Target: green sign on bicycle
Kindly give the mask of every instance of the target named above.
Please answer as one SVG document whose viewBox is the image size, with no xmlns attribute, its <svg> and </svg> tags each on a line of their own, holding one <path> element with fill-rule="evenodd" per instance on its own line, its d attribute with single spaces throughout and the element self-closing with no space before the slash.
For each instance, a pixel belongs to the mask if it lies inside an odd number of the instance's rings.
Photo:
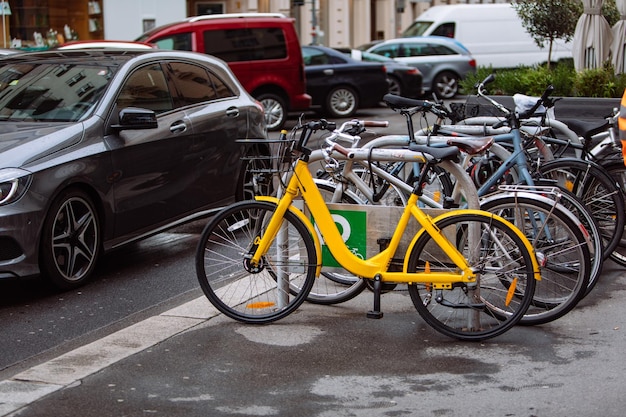
<svg viewBox="0 0 626 417">
<path fill-rule="evenodd" d="M 366 215 L 366 211 L 336 210 L 330 210 L 333 218 L 344 241 L 350 250 L 358 257 L 362 259 L 366 259 L 367 238 Z M 329 251 L 316 226 L 316 231 L 322 245 L 322 265 L 328 267 L 340 267 L 340 265 Z"/>
</svg>

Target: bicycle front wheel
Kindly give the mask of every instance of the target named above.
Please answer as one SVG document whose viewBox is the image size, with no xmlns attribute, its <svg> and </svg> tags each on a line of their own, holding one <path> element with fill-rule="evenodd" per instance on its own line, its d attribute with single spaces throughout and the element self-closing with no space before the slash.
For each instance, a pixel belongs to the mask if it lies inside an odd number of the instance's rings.
<svg viewBox="0 0 626 417">
<path fill-rule="evenodd" d="M 317 255 L 314 242 L 305 224 L 294 214 L 288 211 L 284 216 L 281 228 L 269 249 L 263 256 L 259 265 L 254 267 L 248 261 L 255 248 L 255 241 L 265 233 L 266 226 L 276 209 L 276 204 L 268 202 L 244 201 L 232 205 L 222 210 L 212 218 L 203 231 L 196 252 L 196 271 L 198 280 L 205 295 L 214 306 L 228 317 L 247 323 L 259 324 L 271 322 L 282 318 L 293 312 L 306 298 L 314 282 L 317 259 Z M 294 285 L 299 291 L 292 291 Z"/>
<path fill-rule="evenodd" d="M 451 289 L 441 289 L 430 283 L 410 284 L 409 291 L 413 304 L 423 319 L 436 330 L 448 336 L 462 340 L 477 341 L 497 336 L 507 331 L 521 320 L 532 300 L 535 288 L 534 269 L 530 252 L 525 241 L 511 224 L 498 217 L 485 212 L 484 214 L 463 213 L 438 220 L 435 224 L 468 260 L 471 266 L 478 274 L 476 283 L 455 283 Z M 431 272 L 453 272 L 458 268 L 426 232 L 419 238 L 409 256 L 408 271 L 424 272 L 427 262 Z"/>
<path fill-rule="evenodd" d="M 540 261 L 541 281 L 537 282 L 532 303 L 519 324 L 531 325 L 542 324 L 558 319 L 574 308 L 586 293 L 592 268 L 592 262 L 598 258 L 592 255 L 592 244 L 587 238 L 580 221 L 565 207 L 543 196 L 524 193 L 497 194 L 481 203 L 481 209 L 494 213 L 511 222 L 525 234 L 533 246 Z"/>
</svg>

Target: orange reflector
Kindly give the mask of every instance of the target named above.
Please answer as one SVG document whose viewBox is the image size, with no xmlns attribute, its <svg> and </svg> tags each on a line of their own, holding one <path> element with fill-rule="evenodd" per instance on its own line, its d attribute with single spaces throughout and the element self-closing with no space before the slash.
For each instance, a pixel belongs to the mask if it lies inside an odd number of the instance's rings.
<svg viewBox="0 0 626 417">
<path fill-rule="evenodd" d="M 429 273 L 431 272 L 430 268 L 430 264 L 429 261 L 426 261 L 425 264 L 424 273 Z"/>
<path fill-rule="evenodd" d="M 512 299 L 516 289 L 518 278 L 514 278 L 508 290 L 507 295 L 505 301 L 505 305 L 508 307 Z"/>
<path fill-rule="evenodd" d="M 275 306 L 275 303 L 273 302 L 257 302 L 255 303 L 251 303 L 247 305 L 246 304 L 246 308 L 251 309 L 258 309 L 267 308 Z"/>
</svg>

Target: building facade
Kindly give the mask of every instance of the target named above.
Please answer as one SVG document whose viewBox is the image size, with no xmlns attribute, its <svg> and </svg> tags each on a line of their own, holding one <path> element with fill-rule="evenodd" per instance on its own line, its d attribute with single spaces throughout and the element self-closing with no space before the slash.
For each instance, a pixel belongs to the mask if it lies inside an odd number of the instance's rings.
<svg viewBox="0 0 626 417">
<path fill-rule="evenodd" d="M 138 1 L 116 0 L 0 0 L 4 32 L 4 47 L 45 48 L 73 39 L 88 40 L 92 39 L 133 40 L 150 28 L 199 14 L 263 12 L 281 13 L 294 17 L 302 44 L 316 43 L 336 47 L 357 46 L 373 40 L 394 38 L 428 7 L 441 4 L 507 2 L 503 0 L 252 0 L 146 0 Z"/>
</svg>

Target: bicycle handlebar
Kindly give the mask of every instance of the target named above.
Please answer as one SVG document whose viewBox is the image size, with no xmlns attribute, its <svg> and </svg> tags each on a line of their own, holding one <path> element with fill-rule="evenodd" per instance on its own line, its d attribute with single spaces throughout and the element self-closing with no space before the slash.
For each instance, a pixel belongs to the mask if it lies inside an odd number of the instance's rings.
<svg viewBox="0 0 626 417">
<path fill-rule="evenodd" d="M 531 117 L 542 104 L 548 107 L 553 105 L 553 101 L 549 97 L 554 90 L 554 86 L 550 85 L 545 89 L 542 95 L 532 107 L 523 113 L 516 115 L 502 104 L 487 96 L 485 92 L 485 85 L 495 81 L 495 74 L 489 74 L 484 80 L 476 85 L 478 95 L 488 101 L 508 117 L 516 117 L 517 120 Z M 501 122 L 500 125 L 505 124 Z"/>
<path fill-rule="evenodd" d="M 389 127 L 389 121 L 357 120 L 356 119 L 344 122 L 338 129 L 335 122 L 331 122 L 325 119 L 321 119 L 316 121 L 311 121 L 304 124 L 294 127 L 294 130 L 302 129 L 300 137 L 294 148 L 294 150 L 310 154 L 310 150 L 307 149 L 306 146 L 312 134 L 318 130 L 325 130 L 333 132 L 330 136 L 325 139 L 326 143 L 333 146 L 334 140 L 339 139 L 349 142 L 354 143 L 361 139 L 358 134 L 364 131 L 366 127 Z M 342 148 L 347 156 L 348 151 L 336 144 L 335 150 L 342 153 Z"/>
</svg>

